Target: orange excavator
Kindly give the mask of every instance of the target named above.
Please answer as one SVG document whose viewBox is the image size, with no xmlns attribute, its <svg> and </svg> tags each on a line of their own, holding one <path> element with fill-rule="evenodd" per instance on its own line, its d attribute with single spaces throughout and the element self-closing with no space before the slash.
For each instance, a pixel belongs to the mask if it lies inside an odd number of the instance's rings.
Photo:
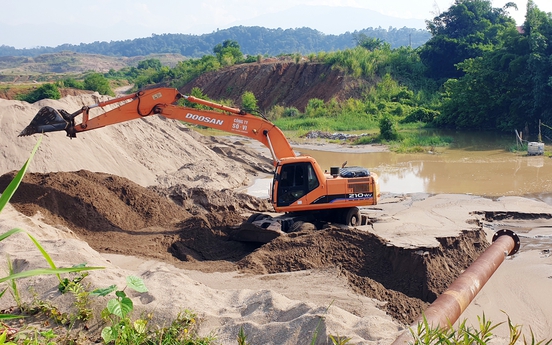
<svg viewBox="0 0 552 345">
<path fill-rule="evenodd" d="M 78 133 L 152 115 L 158 115 L 192 124 L 204 126 L 247 137 L 260 141 L 270 150 L 275 168 L 270 195 L 270 200 L 276 212 L 290 214 L 313 214 L 322 219 L 352 226 L 360 225 L 362 221 L 359 206 L 376 205 L 379 199 L 378 176 L 361 167 L 331 167 L 330 174 L 323 170 L 312 156 L 297 156 L 281 130 L 272 123 L 261 117 L 255 116 L 242 110 L 181 94 L 178 90 L 170 88 L 154 88 L 84 107 L 73 113 L 44 106 L 20 134 L 22 136 L 55 131 L 65 131 L 70 138 L 75 138 Z M 180 99 L 211 108 L 206 110 L 177 104 Z M 111 109 L 93 117 L 91 111 L 96 108 L 103 108 L 111 105 Z M 75 118 L 82 114 L 82 122 L 75 125 Z"/>
</svg>

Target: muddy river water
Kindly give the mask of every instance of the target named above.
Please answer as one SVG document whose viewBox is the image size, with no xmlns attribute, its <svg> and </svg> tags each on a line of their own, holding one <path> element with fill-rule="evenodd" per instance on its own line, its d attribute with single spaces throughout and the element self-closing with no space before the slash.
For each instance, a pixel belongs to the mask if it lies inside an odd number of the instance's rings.
<svg viewBox="0 0 552 345">
<path fill-rule="evenodd" d="M 301 154 L 313 156 L 324 170 L 334 166 L 339 166 L 347 160 L 347 166 L 362 166 L 379 175 L 380 189 L 382 193 L 428 193 L 432 194 L 449 193 L 473 194 L 490 197 L 511 196 L 522 196 L 536 199 L 552 205 L 552 158 L 545 156 L 527 156 L 526 151 L 514 153 L 509 150 L 509 146 L 515 146 L 515 139 L 513 135 L 499 135 L 480 133 L 455 134 L 453 144 L 447 148 L 438 147 L 432 152 L 405 154 L 389 152 L 372 152 L 369 148 L 365 150 L 357 147 L 353 150 L 340 150 L 345 152 L 330 152 L 324 149 L 316 150 L 299 148 L 295 150 Z M 268 195 L 269 178 L 265 181 L 259 181 L 249 191 L 258 191 L 259 195 Z M 545 151 L 550 149 L 545 146 Z"/>
<path fill-rule="evenodd" d="M 433 194 L 450 193 L 472 194 L 492 197 L 507 196 L 525 196 L 537 199 L 552 204 L 552 159 L 544 156 L 529 156 L 508 152 L 503 149 L 472 151 L 452 148 L 437 150 L 433 153 L 399 154 L 390 152 L 346 153 L 326 152 L 311 150 L 300 150 L 302 154 L 313 156 L 325 170 L 331 166 L 339 166 L 346 161 L 348 166 L 360 166 L 368 168 L 379 176 L 380 190 L 385 193 L 415 193 L 420 192 Z"/>
</svg>

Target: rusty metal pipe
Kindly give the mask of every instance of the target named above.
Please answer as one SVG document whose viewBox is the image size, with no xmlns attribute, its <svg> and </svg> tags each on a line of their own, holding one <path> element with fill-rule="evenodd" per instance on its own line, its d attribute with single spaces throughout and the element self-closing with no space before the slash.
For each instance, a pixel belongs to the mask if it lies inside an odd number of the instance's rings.
<svg viewBox="0 0 552 345">
<path fill-rule="evenodd" d="M 439 296 L 414 323 L 395 340 L 391 345 L 402 345 L 412 343 L 413 339 L 410 329 L 416 330 L 419 323 L 424 321 L 424 317 L 431 328 L 448 328 L 453 325 L 497 269 L 504 260 L 505 256 L 514 255 L 519 249 L 520 243 L 519 238 L 514 232 L 505 229 L 496 232 L 493 238 L 493 243 L 450 285 L 448 289 Z"/>
</svg>

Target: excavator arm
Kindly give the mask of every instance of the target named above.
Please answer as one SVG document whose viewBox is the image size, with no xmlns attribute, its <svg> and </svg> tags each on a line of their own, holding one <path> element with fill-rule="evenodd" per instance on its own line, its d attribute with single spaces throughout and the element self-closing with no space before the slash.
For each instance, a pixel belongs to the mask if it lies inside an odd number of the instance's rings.
<svg viewBox="0 0 552 345">
<path fill-rule="evenodd" d="M 270 122 L 264 119 L 245 112 L 245 111 L 189 96 L 183 95 L 174 88 L 156 88 L 138 92 L 132 95 L 116 98 L 89 106 L 85 106 L 71 114 L 63 110 L 58 110 L 48 107 L 42 108 L 28 126 L 21 132 L 19 136 L 31 135 L 37 133 L 66 130 L 68 137 L 76 137 L 77 133 L 91 130 L 119 123 L 154 115 L 158 115 L 192 124 L 200 125 L 251 138 L 257 140 L 270 149 L 275 166 L 281 159 L 296 156 L 291 146 L 280 129 Z M 193 103 L 207 106 L 217 110 L 205 110 L 182 106 L 176 104 L 182 97 Z M 95 108 L 103 108 L 111 105 L 114 108 L 92 118 L 89 112 Z M 75 124 L 75 118 L 82 114 L 82 120 L 81 124 Z"/>
</svg>

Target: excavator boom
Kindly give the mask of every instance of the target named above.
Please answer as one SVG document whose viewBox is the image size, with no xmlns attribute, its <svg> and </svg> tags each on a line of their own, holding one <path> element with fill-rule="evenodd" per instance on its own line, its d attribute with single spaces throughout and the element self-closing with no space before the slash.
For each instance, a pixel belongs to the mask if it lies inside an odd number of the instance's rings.
<svg viewBox="0 0 552 345">
<path fill-rule="evenodd" d="M 200 125 L 251 138 L 259 141 L 270 149 L 275 165 L 281 159 L 296 156 L 289 143 L 280 129 L 270 122 L 241 110 L 190 96 L 186 96 L 171 88 L 158 88 L 138 92 L 132 95 L 117 98 L 82 108 L 74 113 L 70 114 L 63 110 L 57 110 L 50 107 L 45 107 L 41 109 L 26 128 L 21 132 L 19 136 L 31 135 L 36 133 L 66 130 L 68 136 L 75 137 L 77 133 L 95 129 L 152 115 L 158 115 L 192 124 Z M 175 105 L 182 98 L 194 103 L 210 107 L 217 110 L 205 110 Z M 116 104 L 116 107 L 92 118 L 89 113 L 91 109 L 102 108 Z M 83 118 L 81 124 L 75 124 L 75 117 L 82 114 Z"/>
</svg>

